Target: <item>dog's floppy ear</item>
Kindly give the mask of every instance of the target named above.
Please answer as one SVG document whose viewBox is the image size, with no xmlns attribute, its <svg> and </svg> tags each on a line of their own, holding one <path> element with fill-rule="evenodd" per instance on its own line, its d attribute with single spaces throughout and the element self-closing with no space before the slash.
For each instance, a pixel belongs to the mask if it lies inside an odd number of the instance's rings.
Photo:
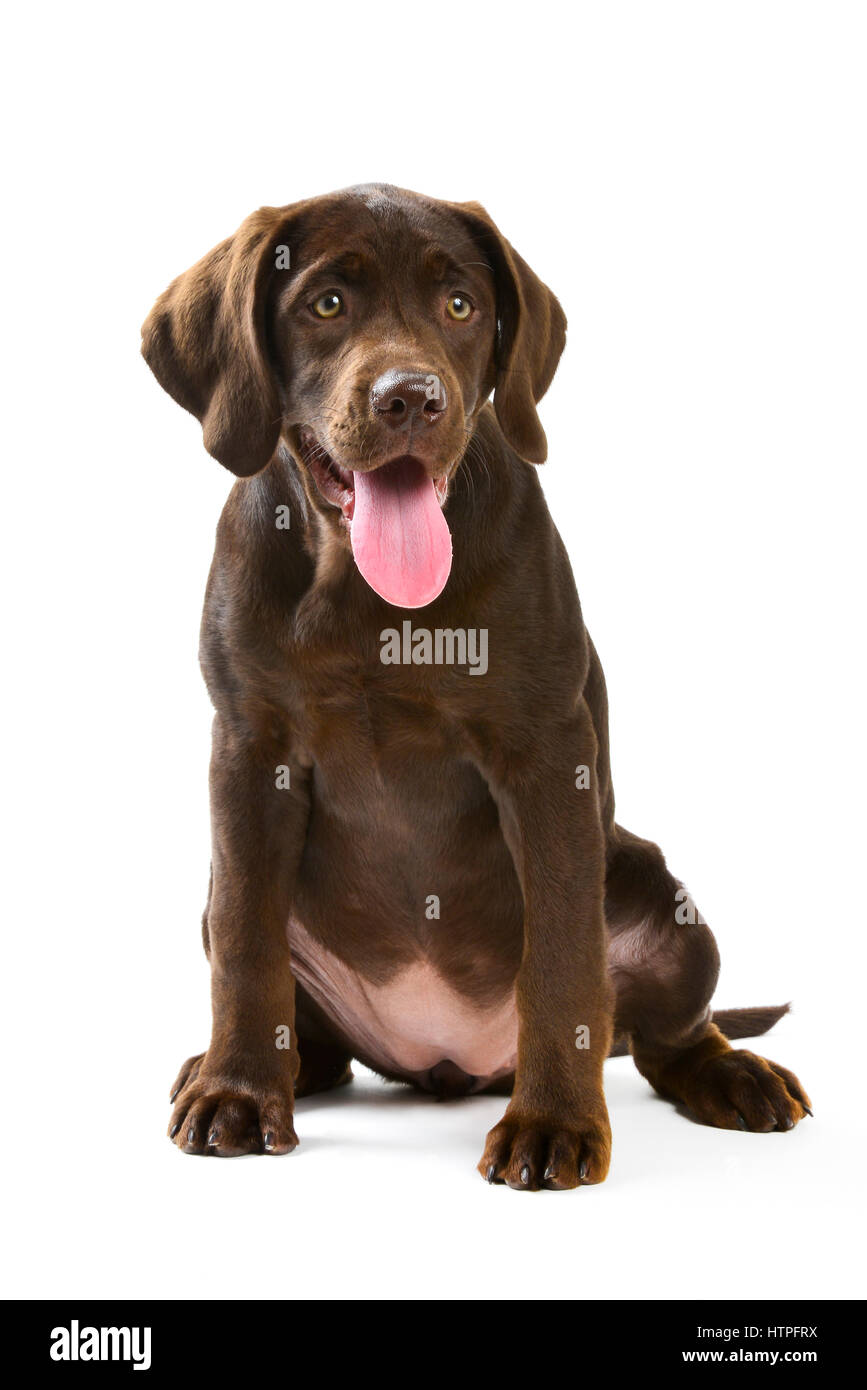
<svg viewBox="0 0 867 1390">
<path fill-rule="evenodd" d="M 504 238 L 484 208 L 476 202 L 456 205 L 469 225 L 478 243 L 485 249 L 495 276 L 498 312 L 497 363 L 494 405 L 498 421 L 509 444 L 521 458 L 532 463 L 543 463 L 547 456 L 547 441 L 535 407 L 549 387 L 566 342 L 566 317 L 557 299 Z"/>
<path fill-rule="evenodd" d="M 288 233 L 294 216 L 291 208 L 263 208 L 246 219 L 238 231 L 174 281 L 156 303 L 142 328 L 142 354 L 162 387 L 202 423 L 205 448 L 237 476 L 252 476 L 268 463 L 277 445 L 281 426 L 281 405 L 275 378 L 268 360 L 265 332 L 265 305 L 270 274 L 275 264 L 276 250 Z"/>
</svg>

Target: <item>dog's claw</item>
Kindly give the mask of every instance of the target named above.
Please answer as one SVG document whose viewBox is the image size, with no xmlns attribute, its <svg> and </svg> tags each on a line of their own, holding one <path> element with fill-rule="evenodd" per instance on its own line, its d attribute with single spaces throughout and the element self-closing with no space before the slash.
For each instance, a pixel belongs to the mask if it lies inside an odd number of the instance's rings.
<svg viewBox="0 0 867 1390">
<path fill-rule="evenodd" d="M 582 1182 L 593 1183 L 603 1181 L 607 1172 L 610 1149 L 610 1132 L 604 1110 L 593 1120 L 583 1124 L 580 1130 L 552 1124 L 546 1115 L 507 1113 L 501 1123 L 489 1132 L 478 1171 L 491 1182 L 491 1172 L 496 1171 L 498 1183 L 504 1181 L 515 1191 L 535 1191 L 542 1187 L 550 1191 L 563 1191 L 577 1188 Z"/>
<path fill-rule="evenodd" d="M 748 1127 L 742 1115 L 738 1113 L 736 1117 L 736 1122 L 739 1129 L 746 1131 Z"/>
<path fill-rule="evenodd" d="M 814 1117 L 812 1109 L 808 1105 L 803 1105 L 803 1109 L 805 1110 L 806 1114 L 810 1116 L 811 1118 Z"/>
<path fill-rule="evenodd" d="M 494 1183 L 496 1172 L 496 1165 L 492 1163 L 489 1166 L 486 1173 L 486 1181 L 490 1184 Z"/>
<path fill-rule="evenodd" d="M 169 1137 L 184 1153 L 223 1158 L 265 1153 L 274 1155 L 292 1152 L 298 1141 L 292 1123 L 291 1089 L 286 1076 L 274 1074 L 266 1084 L 240 1083 L 230 1088 L 218 1082 L 212 1086 L 199 1065 L 202 1059 L 192 1059 L 196 1065 L 195 1079 L 182 1085 L 178 1104 L 169 1121 Z M 187 1063 L 183 1070 L 185 1074 L 191 1071 Z"/>
</svg>

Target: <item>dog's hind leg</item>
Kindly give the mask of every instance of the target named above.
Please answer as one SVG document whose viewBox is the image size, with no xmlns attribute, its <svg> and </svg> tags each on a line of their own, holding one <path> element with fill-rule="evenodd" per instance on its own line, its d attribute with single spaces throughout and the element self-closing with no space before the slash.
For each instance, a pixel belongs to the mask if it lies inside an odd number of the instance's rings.
<svg viewBox="0 0 867 1390">
<path fill-rule="evenodd" d="M 732 1049 L 725 1034 L 739 1038 L 767 1031 L 788 1006 L 731 1011 L 713 1016 L 709 1005 L 718 977 L 719 959 L 715 939 L 683 886 L 671 875 L 659 848 L 616 825 L 610 838 L 606 880 L 606 917 L 610 931 L 609 964 L 616 991 L 615 1035 L 626 1036 L 637 1067 L 661 1095 L 685 1106 L 701 1122 L 723 1128 L 762 1131 L 791 1129 L 809 1111 L 809 1100 L 793 1073 L 746 1050 Z"/>
<path fill-rule="evenodd" d="M 300 1062 L 294 1090 L 296 1097 L 308 1096 L 348 1084 L 353 1080 L 352 1056 L 345 1044 L 333 1031 L 302 985 L 296 982 L 295 989 L 297 1046 Z"/>
<path fill-rule="evenodd" d="M 300 1060 L 299 1072 L 295 1084 L 296 1099 L 347 1084 L 353 1080 L 350 1054 L 338 1046 L 311 1040 L 299 1033 L 298 1048 Z"/>
</svg>

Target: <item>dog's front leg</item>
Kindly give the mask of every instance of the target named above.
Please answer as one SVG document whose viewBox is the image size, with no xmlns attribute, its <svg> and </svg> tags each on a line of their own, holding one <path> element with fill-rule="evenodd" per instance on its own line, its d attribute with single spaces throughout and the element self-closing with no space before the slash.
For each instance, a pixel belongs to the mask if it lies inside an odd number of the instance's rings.
<svg viewBox="0 0 867 1390">
<path fill-rule="evenodd" d="M 309 807 L 306 777 L 294 769 L 278 779 L 273 748 L 230 732 L 219 716 L 215 721 L 211 776 L 213 880 L 206 921 L 212 977 L 213 1028 L 209 1051 L 187 1063 L 176 1083 L 169 1135 L 187 1153 L 234 1156 L 250 1152 L 287 1153 L 298 1143 L 293 1124 L 294 1083 L 298 1069 L 297 1041 L 294 1028 L 294 989 L 287 935 L 294 880 L 306 831 Z"/>
<path fill-rule="evenodd" d="M 605 848 L 595 784 L 596 740 L 589 713 L 583 703 L 576 715 L 558 728 L 550 724 L 520 752 L 494 752 L 484 770 L 500 811 L 501 823 L 514 860 L 524 899 L 524 949 L 517 982 L 518 1045 L 514 1092 L 503 1119 L 489 1134 L 479 1169 L 489 1181 L 503 1181 L 515 1188 L 568 1188 L 605 1179 L 610 1161 L 610 1130 L 601 1076 L 612 1035 L 612 995 L 607 973 L 603 903 Z"/>
</svg>

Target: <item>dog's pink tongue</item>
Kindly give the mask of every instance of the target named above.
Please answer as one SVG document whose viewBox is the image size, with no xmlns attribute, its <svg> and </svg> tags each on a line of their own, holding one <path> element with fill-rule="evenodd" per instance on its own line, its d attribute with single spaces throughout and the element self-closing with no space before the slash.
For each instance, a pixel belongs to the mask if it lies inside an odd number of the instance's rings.
<svg viewBox="0 0 867 1390">
<path fill-rule="evenodd" d="M 355 500 L 350 530 L 353 553 L 358 568 L 367 583 L 388 603 L 407 608 L 417 608 L 428 604 L 442 592 L 450 572 L 452 555 L 451 536 L 431 480 L 420 463 L 413 459 L 401 459 L 370 472 L 354 474 Z"/>
</svg>

